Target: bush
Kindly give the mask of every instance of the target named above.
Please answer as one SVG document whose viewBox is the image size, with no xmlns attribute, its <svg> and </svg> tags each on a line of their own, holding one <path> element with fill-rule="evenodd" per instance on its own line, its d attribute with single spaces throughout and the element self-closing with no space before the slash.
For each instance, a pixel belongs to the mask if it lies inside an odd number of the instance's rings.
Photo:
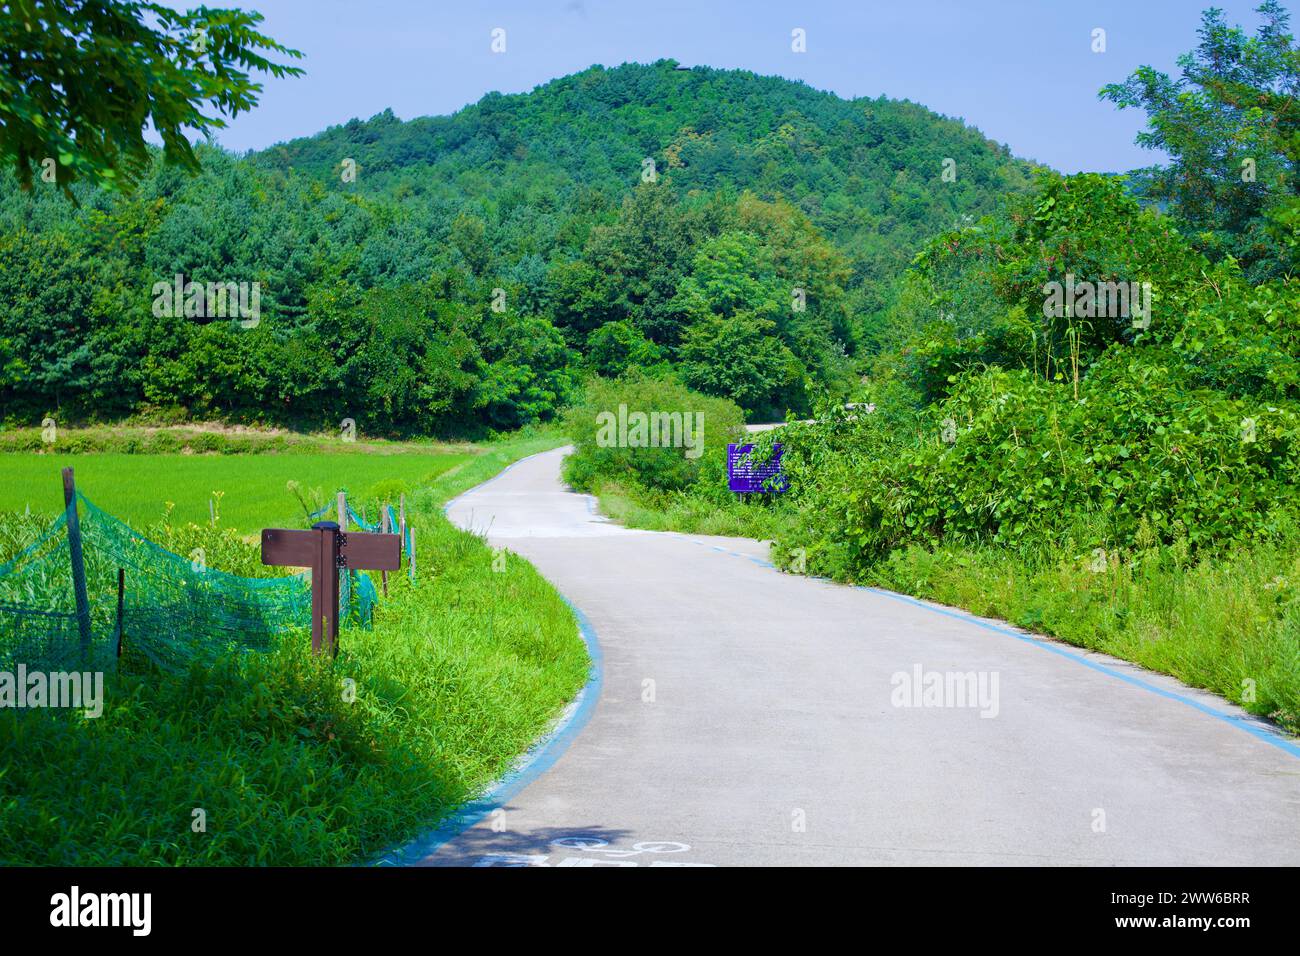
<svg viewBox="0 0 1300 956">
<path fill-rule="evenodd" d="M 596 379 L 589 385 L 584 400 L 566 413 L 566 429 L 576 449 L 566 462 L 565 477 L 576 489 L 593 490 L 601 480 L 628 481 L 651 489 L 678 490 L 686 488 L 702 477 L 725 473 L 726 444 L 743 439 L 743 412 L 730 400 L 700 395 L 673 378 L 653 378 L 635 373 L 615 380 Z M 637 429 L 638 414 L 653 422 L 651 415 L 680 416 L 681 429 Z M 650 444 L 662 436 L 656 448 Z"/>
<path fill-rule="evenodd" d="M 801 504 L 802 524 L 791 546 L 837 547 L 843 566 L 821 569 L 856 576 L 900 546 L 989 545 L 1036 551 L 1071 541 L 1074 549 L 1132 549 L 1145 537 L 1165 544 L 1184 537 L 1193 552 L 1221 550 L 1234 542 L 1275 537 L 1300 510 L 1300 408 L 1191 388 L 1189 371 L 1171 350 L 1116 348 L 1092 366 L 1075 401 L 1072 384 L 996 368 L 955 376 L 948 398 L 923 411 L 912 434 L 901 436 L 883 418 L 831 421 L 784 430 L 785 466 Z"/>
</svg>

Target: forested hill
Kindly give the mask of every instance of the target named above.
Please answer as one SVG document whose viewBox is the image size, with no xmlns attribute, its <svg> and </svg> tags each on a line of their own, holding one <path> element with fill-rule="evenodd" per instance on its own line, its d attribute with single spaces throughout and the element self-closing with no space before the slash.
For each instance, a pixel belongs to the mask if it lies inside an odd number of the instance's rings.
<svg viewBox="0 0 1300 956">
<path fill-rule="evenodd" d="M 354 159 L 359 173 L 351 188 L 460 211 L 469 203 L 485 221 L 493 255 L 506 264 L 531 251 L 546 256 L 583 234 L 582 221 L 594 211 L 611 207 L 642 177 L 646 158 L 680 190 L 749 190 L 764 199 L 786 198 L 801 210 L 853 263 L 853 284 L 893 277 L 926 239 L 962 218 L 991 212 L 1002 193 L 1027 189 L 1032 167 L 970 127 L 910 102 L 882 98 L 846 100 L 795 81 L 744 71 L 681 67 L 669 60 L 607 69 L 598 65 L 515 96 L 492 93 L 453 115 L 400 121 L 389 111 L 268 149 L 257 157 L 261 165 L 303 171 L 341 189 L 342 159 Z M 947 181 L 943 176 L 945 158 L 953 160 Z"/>
<path fill-rule="evenodd" d="M 898 276 L 929 237 L 994 210 L 1003 194 L 1025 190 L 1032 167 L 966 126 L 904 101 L 841 99 L 794 81 L 664 63 L 589 69 L 520 95 L 491 95 L 452 116 L 399 121 L 389 112 L 244 157 L 200 145 L 201 173 L 193 177 L 156 159 L 129 195 L 74 184 L 75 206 L 56 184 L 38 182 L 25 193 L 11 177 L 0 179 L 0 416 L 10 423 L 118 418 L 132 414 L 334 427 L 346 416 L 366 433 L 470 434 L 546 420 L 575 398 L 590 375 L 616 376 L 637 368 L 737 402 L 753 419 L 807 412 L 818 394 L 847 397 L 890 320 L 887 308 Z M 214 288 L 239 286 L 256 316 L 211 309 Z M 184 291 L 186 282 L 208 288 L 207 308 Z"/>
</svg>

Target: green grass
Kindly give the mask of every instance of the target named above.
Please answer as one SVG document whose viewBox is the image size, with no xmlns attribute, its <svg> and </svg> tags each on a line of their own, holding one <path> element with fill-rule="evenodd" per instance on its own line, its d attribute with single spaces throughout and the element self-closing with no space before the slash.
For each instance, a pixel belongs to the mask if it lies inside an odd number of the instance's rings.
<svg viewBox="0 0 1300 956">
<path fill-rule="evenodd" d="M 303 497 L 312 505 L 322 504 L 340 489 L 346 489 L 353 507 L 369 506 L 419 488 L 432 487 L 444 502 L 490 477 L 515 459 L 565 443 L 554 430 L 532 429 L 496 442 L 462 444 L 369 442 L 346 443 L 313 437 L 254 434 L 221 437 L 223 453 L 90 451 L 71 453 L 2 452 L 6 445 L 0 441 L 0 511 L 27 511 L 50 515 L 62 509 L 61 468 L 74 467 L 78 489 L 103 509 L 137 526 L 151 525 L 166 514 L 172 524 L 209 524 L 211 499 L 219 509 L 219 525 L 249 533 L 277 524 L 304 521 L 303 509 L 286 483 L 296 481 Z M 82 447 L 121 447 L 128 442 L 120 430 L 62 431 L 61 443 Z M 172 430 L 147 434 L 165 434 L 174 442 L 191 431 Z M 269 451 L 265 444 L 273 438 L 278 444 Z"/>
<path fill-rule="evenodd" d="M 313 660 L 306 633 L 286 635 L 276 652 L 229 658 L 177 677 L 137 667 L 110 679 L 104 716 L 96 720 L 54 711 L 0 710 L 0 864 L 147 865 L 325 865 L 364 862 L 431 826 L 502 773 L 549 724 L 586 679 L 589 663 L 572 614 L 557 593 L 522 559 L 508 555 L 503 571 L 493 570 L 493 554 L 480 538 L 453 528 L 441 514 L 441 504 L 517 458 L 561 443 L 546 433 L 481 447 L 478 454 L 408 496 L 408 509 L 419 534 L 419 580 L 414 587 L 395 574 L 371 631 L 344 630 L 337 661 Z M 195 809 L 205 812 L 206 832 L 195 832 Z M 344 700 L 347 680 L 356 682 L 356 701 Z M 160 493 L 168 492 L 165 469 L 154 477 Z"/>
<path fill-rule="evenodd" d="M 342 434 L 288 432 L 282 429 L 230 426 L 218 423 L 179 425 L 146 425 L 121 423 L 110 426 L 100 425 L 76 428 L 58 428 L 49 433 L 34 427 L 0 427 L 0 452 L 64 454 L 111 453 L 142 454 L 270 454 L 312 452 L 334 452 L 353 453 L 360 449 L 383 454 L 407 450 L 436 448 L 441 444 L 430 440 L 394 441 L 352 436 L 356 441 L 342 441 Z"/>
<path fill-rule="evenodd" d="M 742 503 L 738 500 L 720 503 L 686 492 L 663 492 L 612 481 L 601 481 L 595 490 L 601 513 L 628 527 L 658 531 L 675 531 L 684 533 L 744 537 L 767 540 L 772 538 L 786 516 L 785 512 L 773 507 L 771 503 L 758 500 Z"/>
<path fill-rule="evenodd" d="M 133 524 L 156 521 L 173 504 L 172 519 L 177 522 L 208 523 L 210 499 L 217 501 L 221 524 L 250 532 L 303 517 L 303 510 L 286 486 L 290 480 L 297 481 L 307 499 L 321 501 L 342 487 L 349 491 L 350 498 L 369 499 L 380 483 L 394 494 L 425 486 L 447 471 L 471 460 L 475 455 L 436 450 L 379 455 L 362 451 L 354 452 L 235 455 L 88 454 L 64 455 L 0 454 L 0 510 L 26 510 L 54 513 L 62 508 L 61 468 L 74 466 L 78 489 L 98 506 Z"/>
<path fill-rule="evenodd" d="M 1083 561 L 1057 557 L 1033 559 L 1000 549 L 947 547 L 932 551 L 917 547 L 896 551 L 865 582 L 966 609 L 981 616 L 994 617 L 1175 676 L 1187 684 L 1212 691 L 1254 713 L 1271 718 L 1292 733 L 1300 733 L 1300 558 L 1296 547 L 1266 542 L 1189 564 L 1171 548 L 1150 552 L 1139 561 L 1113 560 L 1104 572 L 1094 573 Z"/>
</svg>

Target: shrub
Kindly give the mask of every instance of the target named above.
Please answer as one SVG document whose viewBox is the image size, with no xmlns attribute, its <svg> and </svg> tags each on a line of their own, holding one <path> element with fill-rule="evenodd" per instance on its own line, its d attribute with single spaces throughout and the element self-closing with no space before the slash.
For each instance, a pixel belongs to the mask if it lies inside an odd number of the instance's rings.
<svg viewBox="0 0 1300 956">
<path fill-rule="evenodd" d="M 631 481 L 646 487 L 664 490 L 683 490 L 704 475 L 716 476 L 720 468 L 725 471 L 726 445 L 743 437 L 743 413 L 732 401 L 698 394 L 671 377 L 655 378 L 635 373 L 615 380 L 596 379 L 589 385 L 585 398 L 568 412 L 565 424 L 576 450 L 566 463 L 565 477 L 576 489 L 591 490 L 600 480 Z M 668 443 L 668 447 L 649 447 L 648 433 L 643 440 L 635 433 L 633 414 L 682 415 L 681 441 Z M 627 422 L 626 435 L 619 434 L 619 421 Z M 692 448 L 683 447 L 688 440 Z"/>
</svg>

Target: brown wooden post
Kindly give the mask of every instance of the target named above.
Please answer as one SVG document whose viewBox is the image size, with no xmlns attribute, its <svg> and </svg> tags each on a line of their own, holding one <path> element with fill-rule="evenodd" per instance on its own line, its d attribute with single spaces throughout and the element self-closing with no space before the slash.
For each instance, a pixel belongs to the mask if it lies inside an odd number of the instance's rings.
<svg viewBox="0 0 1300 956">
<path fill-rule="evenodd" d="M 339 582 L 339 564 L 338 560 L 340 539 L 339 523 L 324 521 L 313 524 L 313 529 L 320 532 L 319 556 L 313 567 L 313 577 L 319 579 L 313 581 L 313 610 L 312 641 L 313 653 L 319 655 L 325 647 L 332 656 L 336 656 L 338 648 Z"/>
<path fill-rule="evenodd" d="M 89 659 L 92 637 L 90 613 L 87 591 L 82 543 L 79 521 L 73 468 L 67 467 L 62 470 L 62 476 L 67 522 L 67 527 L 76 613 L 83 659 Z"/>
<path fill-rule="evenodd" d="M 319 655 L 327 648 L 332 657 L 337 654 L 339 626 L 339 576 L 341 571 L 358 570 L 397 570 L 401 566 L 400 540 L 392 534 L 341 533 L 337 522 L 323 521 L 315 524 L 311 530 L 264 529 L 262 533 L 262 562 L 267 565 L 310 568 L 312 585 L 312 644 L 314 653 Z"/>
<path fill-rule="evenodd" d="M 398 517 L 399 525 L 398 533 L 402 540 L 402 546 L 405 551 L 406 545 L 406 520 L 405 497 L 404 493 L 399 494 L 399 513 Z"/>
<path fill-rule="evenodd" d="M 391 532 L 388 509 L 385 505 L 380 505 L 380 524 L 379 531 L 386 534 Z M 382 592 L 384 597 L 388 598 L 388 573 L 386 569 L 381 571 Z"/>
</svg>

